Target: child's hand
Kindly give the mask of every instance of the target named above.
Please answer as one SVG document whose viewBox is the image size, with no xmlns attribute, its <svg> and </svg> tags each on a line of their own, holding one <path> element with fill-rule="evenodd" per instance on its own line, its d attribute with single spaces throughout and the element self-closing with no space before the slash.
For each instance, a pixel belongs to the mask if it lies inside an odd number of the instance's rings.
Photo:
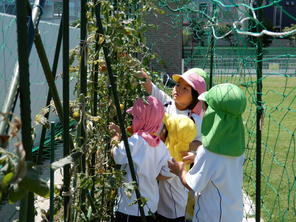
<svg viewBox="0 0 296 222">
<path fill-rule="evenodd" d="M 152 93 L 152 84 L 151 80 L 149 76 L 144 70 L 145 69 L 140 69 L 142 70 L 138 72 L 138 78 L 142 78 L 146 79 L 146 80 L 143 85 L 149 95 L 150 94 Z"/>
<path fill-rule="evenodd" d="M 141 78 L 150 79 L 149 75 L 143 70 L 145 69 L 141 69 L 141 71 L 138 71 L 138 77 Z"/>
<path fill-rule="evenodd" d="M 182 172 L 184 169 L 184 162 L 178 162 L 174 159 L 170 160 L 168 162 L 168 167 L 169 167 L 171 172 L 178 176 L 180 176 Z"/>
<path fill-rule="evenodd" d="M 111 139 L 111 143 L 115 142 L 116 140 L 117 142 L 121 140 L 121 132 L 119 126 L 115 124 L 112 121 L 109 125 L 109 127 L 108 127 L 111 134 L 113 134 L 113 135 Z"/>
<path fill-rule="evenodd" d="M 155 178 L 159 181 L 160 181 L 163 180 L 161 181 L 166 180 L 172 178 L 170 177 L 164 176 L 160 174 Z"/>
<path fill-rule="evenodd" d="M 126 129 L 128 136 L 132 136 L 133 134 L 133 130 L 132 126 L 128 126 Z"/>
<path fill-rule="evenodd" d="M 185 152 L 187 151 L 181 151 L 181 155 L 183 156 L 183 162 L 188 163 L 186 164 L 190 164 L 193 163 L 196 155 L 197 154 L 193 151 Z"/>
</svg>

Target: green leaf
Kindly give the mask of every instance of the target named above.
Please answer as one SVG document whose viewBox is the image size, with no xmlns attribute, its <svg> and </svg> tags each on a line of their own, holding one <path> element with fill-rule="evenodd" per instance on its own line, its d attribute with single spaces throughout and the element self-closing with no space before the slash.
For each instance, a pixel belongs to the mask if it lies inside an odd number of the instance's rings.
<svg viewBox="0 0 296 222">
<path fill-rule="evenodd" d="M 31 192 L 33 192 L 39 195 L 44 197 L 48 197 L 49 195 L 49 188 L 46 182 L 40 178 L 37 170 L 31 168 L 29 169 L 28 169 L 27 173 L 23 180 L 19 183 L 19 186 L 24 186 L 25 189 Z"/>
<path fill-rule="evenodd" d="M 24 186 L 18 185 L 15 189 L 11 189 L 9 192 L 8 199 L 10 204 L 12 204 L 22 199 L 27 193 L 27 191 Z"/>
<path fill-rule="evenodd" d="M 1 182 L 0 184 L 3 189 L 5 187 L 8 186 L 14 175 L 14 173 L 13 172 L 9 172 L 9 173 L 5 175 L 1 181 Z"/>
</svg>

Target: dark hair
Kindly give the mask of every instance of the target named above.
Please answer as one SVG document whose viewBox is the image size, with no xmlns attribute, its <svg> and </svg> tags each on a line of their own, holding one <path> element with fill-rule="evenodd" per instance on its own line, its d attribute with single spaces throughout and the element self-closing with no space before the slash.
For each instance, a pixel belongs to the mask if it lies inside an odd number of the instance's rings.
<svg viewBox="0 0 296 222">
<path fill-rule="evenodd" d="M 196 105 L 199 101 L 198 98 L 199 95 L 198 92 L 191 87 L 192 91 L 191 89 L 192 100 L 191 104 L 187 107 L 187 109 L 192 110 Z"/>
<path fill-rule="evenodd" d="M 168 135 L 168 131 L 166 126 L 164 123 L 163 126 L 160 132 L 160 136 L 159 134 L 160 139 L 164 142 L 166 141 Z"/>
</svg>

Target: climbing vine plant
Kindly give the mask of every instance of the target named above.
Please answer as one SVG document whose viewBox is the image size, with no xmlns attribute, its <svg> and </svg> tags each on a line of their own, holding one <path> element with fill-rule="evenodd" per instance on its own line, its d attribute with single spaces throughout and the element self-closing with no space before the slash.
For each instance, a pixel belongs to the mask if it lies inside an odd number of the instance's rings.
<svg viewBox="0 0 296 222">
<path fill-rule="evenodd" d="M 159 11 L 151 1 L 141 0 L 136 2 L 131 0 L 127 1 L 88 1 L 87 8 L 87 41 L 71 51 L 70 60 L 70 69 L 71 75 L 79 79 L 81 59 L 85 59 L 87 63 L 87 96 L 80 96 L 81 88 L 78 80 L 76 87 L 77 99 L 71 103 L 71 117 L 76 120 L 84 128 L 85 138 L 81 145 L 78 138 L 74 143 L 74 152 L 79 151 L 85 155 L 85 170 L 83 171 L 79 162 L 73 165 L 72 169 L 73 189 L 73 206 L 70 218 L 74 221 L 109 221 L 113 219 L 114 207 L 116 201 L 117 189 L 121 184 L 122 173 L 114 163 L 110 154 L 110 133 L 108 129 L 110 122 L 118 123 L 117 117 L 110 84 L 107 71 L 111 71 L 116 83 L 117 95 L 119 99 L 121 112 L 124 119 L 125 128 L 131 124 L 130 118 L 125 112 L 133 103 L 136 98 L 146 96 L 142 84 L 144 80 L 140 78 L 138 72 L 142 69 L 149 69 L 149 65 L 155 57 L 145 45 L 145 33 L 150 25 L 145 22 L 145 18 L 151 14 Z M 160 81 L 159 75 L 155 73 L 149 73 L 155 82 Z M 132 184 L 126 184 L 126 192 L 132 192 Z M 85 50 L 87 56 L 81 58 L 80 50 Z M 104 46 L 108 51 L 108 55 L 103 53 Z M 112 70 L 108 70 L 108 61 Z"/>
</svg>

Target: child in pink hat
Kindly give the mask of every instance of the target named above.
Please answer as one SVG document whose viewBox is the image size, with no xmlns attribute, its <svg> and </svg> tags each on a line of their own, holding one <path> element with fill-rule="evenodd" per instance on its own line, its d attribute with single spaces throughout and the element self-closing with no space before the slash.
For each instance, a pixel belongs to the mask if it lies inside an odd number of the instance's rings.
<svg viewBox="0 0 296 222">
<path fill-rule="evenodd" d="M 157 209 L 159 200 L 159 189 L 157 181 L 158 176 L 168 178 L 173 175 L 170 172 L 168 168 L 167 161 L 171 159 L 168 149 L 158 136 L 164 114 L 164 109 L 163 105 L 159 100 L 152 96 L 149 96 L 145 101 L 141 99 L 137 99 L 133 106 L 126 111 L 131 114 L 133 118 L 132 122 L 133 134 L 128 140 L 130 150 L 134 166 L 141 197 L 145 198 L 147 201 L 144 207 L 145 216 L 147 221 L 154 221 L 154 220 L 150 213 L 155 213 Z M 124 187 L 118 189 L 118 200 L 116 212 L 116 217 L 115 221 L 141 221 L 141 217 L 138 206 L 135 193 L 134 191 L 130 197 L 126 195 Z M 123 184 L 130 183 L 132 179 L 125 148 L 123 141 L 121 141 L 116 147 L 112 148 L 112 152 L 115 163 L 121 165 L 121 169 L 126 171 L 124 178 Z M 112 140 L 120 141 L 121 137 L 119 127 L 111 123 L 109 128 L 115 133 L 115 134 Z"/>
<path fill-rule="evenodd" d="M 202 76 L 206 76 L 206 72 L 198 68 L 193 68 L 180 75 L 175 74 L 171 77 L 177 82 L 172 91 L 172 97 L 168 95 L 153 84 L 148 75 L 143 70 L 141 73 L 142 77 L 146 78 L 144 85 L 145 88 L 148 93 L 157 98 L 164 104 L 166 113 L 173 115 L 176 114 L 181 114 L 189 116 L 195 123 L 198 133 L 195 139 L 190 145 L 190 149 L 195 151 L 201 144 L 201 130 L 202 102 L 197 99 L 199 95 L 206 91 L 206 82 Z M 169 179 L 159 182 L 161 204 L 159 204 L 157 212 L 163 220 L 162 221 L 185 221 L 185 210 L 187 202 L 188 191 L 181 183 L 178 177 L 175 176 Z M 195 156 L 190 153 L 182 159 L 193 162 Z"/>
</svg>

